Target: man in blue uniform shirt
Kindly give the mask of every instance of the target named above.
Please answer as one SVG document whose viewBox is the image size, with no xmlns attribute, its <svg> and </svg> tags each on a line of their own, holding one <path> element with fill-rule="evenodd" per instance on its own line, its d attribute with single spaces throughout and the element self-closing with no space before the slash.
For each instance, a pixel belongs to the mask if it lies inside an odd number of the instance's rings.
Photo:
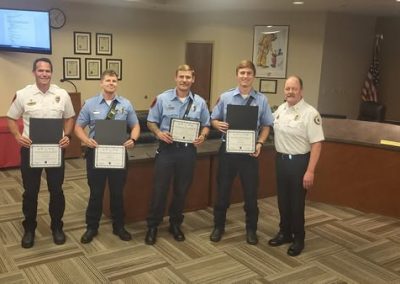
<svg viewBox="0 0 400 284">
<path fill-rule="evenodd" d="M 209 131 L 210 116 L 205 100 L 198 95 L 193 94 L 190 90 L 195 78 L 194 70 L 189 65 L 180 65 L 177 70 L 175 78 L 176 88 L 168 90 L 157 96 L 150 109 L 147 122 L 149 128 L 159 140 L 159 147 L 156 154 L 154 180 L 154 190 L 147 220 L 148 230 L 145 239 L 145 243 L 152 246 L 156 241 L 158 225 L 162 222 L 165 207 L 170 184 L 173 177 L 173 197 L 169 209 L 169 220 L 170 224 L 169 231 L 177 241 L 184 241 L 185 237 L 179 226 L 183 223 L 183 210 L 185 198 L 188 190 L 192 182 L 196 157 L 196 147 L 205 141 Z M 198 137 L 191 143 L 174 142 L 170 131 L 171 118 L 186 119 L 200 122 L 201 126 Z"/>
<path fill-rule="evenodd" d="M 106 183 L 108 181 L 110 192 L 110 206 L 113 223 L 113 233 L 118 236 L 122 240 L 127 241 L 131 240 L 131 234 L 124 229 L 123 189 L 126 181 L 127 169 L 99 169 L 94 167 L 94 150 L 98 145 L 95 140 L 96 120 L 112 119 L 119 120 L 126 120 L 128 125 L 131 129 L 129 138 L 124 143 L 125 148 L 133 148 L 140 133 L 140 126 L 134 109 L 130 101 L 116 94 L 118 78 L 116 73 L 112 70 L 107 70 L 102 73 L 101 80 L 101 84 L 102 92 L 86 101 L 81 110 L 75 125 L 75 132 L 78 137 L 88 148 L 86 154 L 87 174 L 88 182 L 90 189 L 90 196 L 86 213 L 86 219 L 87 229 L 81 238 L 81 243 L 89 243 L 98 232 L 99 223 L 102 213 L 103 196 Z M 90 129 L 87 135 L 84 129 L 87 125 Z"/>
<path fill-rule="evenodd" d="M 272 114 L 266 97 L 262 94 L 254 90 L 252 86 L 255 76 L 256 70 L 254 64 L 250 61 L 244 60 L 239 63 L 236 69 L 236 74 L 238 83 L 238 87 L 221 94 L 211 114 L 211 123 L 213 127 L 220 131 L 224 135 L 229 128 L 229 124 L 226 121 L 227 105 L 245 105 L 258 106 L 257 132 L 255 152 L 251 154 L 243 154 L 227 153 L 225 141 L 222 143 L 219 151 L 219 164 L 217 178 L 217 199 L 214 205 L 214 228 L 210 236 L 210 240 L 214 242 L 219 242 L 225 232 L 226 212 L 230 205 L 231 190 L 233 181 L 238 173 L 242 184 L 245 204 L 244 208 L 246 215 L 246 237 L 247 243 L 254 245 L 258 243 L 258 238 L 256 234 L 259 210 L 257 203 L 257 193 L 259 184 L 258 161 L 258 157 L 261 151 L 262 147 L 268 136 L 273 120 Z"/>
</svg>

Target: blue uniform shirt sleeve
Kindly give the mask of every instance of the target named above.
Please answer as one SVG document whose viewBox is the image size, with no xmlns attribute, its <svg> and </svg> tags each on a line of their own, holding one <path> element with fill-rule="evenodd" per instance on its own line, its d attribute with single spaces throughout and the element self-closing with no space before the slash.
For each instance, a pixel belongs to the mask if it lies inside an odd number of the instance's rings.
<svg viewBox="0 0 400 284">
<path fill-rule="evenodd" d="M 269 105 L 267 99 L 265 99 L 260 107 L 261 107 L 261 116 L 259 122 L 261 127 L 262 126 L 272 126 L 273 124 L 273 117 L 270 106 Z"/>
<path fill-rule="evenodd" d="M 85 102 L 81 109 L 77 119 L 76 121 L 76 125 L 77 124 L 83 128 L 85 128 L 90 122 L 90 108 L 88 103 L 86 102 Z"/>
<path fill-rule="evenodd" d="M 217 103 L 214 107 L 211 114 L 211 119 L 214 120 L 224 120 L 224 104 L 222 96 L 220 96 Z"/>
<path fill-rule="evenodd" d="M 209 127 L 210 125 L 210 113 L 208 109 L 207 105 L 203 99 L 202 104 L 200 118 L 201 125 L 204 127 Z"/>
<path fill-rule="evenodd" d="M 155 104 L 150 108 L 147 119 L 150 123 L 151 122 L 159 124 L 161 123 L 162 109 L 162 101 L 159 95 L 158 97 L 157 95 Z"/>
</svg>

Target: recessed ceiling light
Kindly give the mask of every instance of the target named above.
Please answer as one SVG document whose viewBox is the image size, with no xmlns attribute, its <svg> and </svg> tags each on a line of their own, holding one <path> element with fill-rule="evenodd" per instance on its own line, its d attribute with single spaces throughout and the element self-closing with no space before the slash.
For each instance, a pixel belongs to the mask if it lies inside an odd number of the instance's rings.
<svg viewBox="0 0 400 284">
<path fill-rule="evenodd" d="M 304 3 L 304 1 L 293 1 L 292 3 L 295 5 L 303 5 Z M 400 1 L 400 0 L 397 0 L 399 1 Z"/>
</svg>

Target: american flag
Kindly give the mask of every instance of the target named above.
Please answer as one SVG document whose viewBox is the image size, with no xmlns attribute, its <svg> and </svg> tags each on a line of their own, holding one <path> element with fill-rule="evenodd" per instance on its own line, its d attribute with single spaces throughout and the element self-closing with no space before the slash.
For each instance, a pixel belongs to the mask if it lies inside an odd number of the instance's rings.
<svg viewBox="0 0 400 284">
<path fill-rule="evenodd" d="M 367 74 L 367 78 L 365 79 L 364 84 L 362 88 L 361 96 L 363 101 L 369 101 L 378 102 L 378 89 L 380 76 L 380 72 L 379 67 L 380 69 L 379 56 L 379 42 L 381 38 L 381 36 L 377 36 L 374 50 L 373 59 L 368 72 Z"/>
</svg>

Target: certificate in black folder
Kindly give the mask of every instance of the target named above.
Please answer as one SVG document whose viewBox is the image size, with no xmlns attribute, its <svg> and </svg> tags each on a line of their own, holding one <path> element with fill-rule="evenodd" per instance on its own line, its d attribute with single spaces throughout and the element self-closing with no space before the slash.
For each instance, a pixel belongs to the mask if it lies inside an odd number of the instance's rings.
<svg viewBox="0 0 400 284">
<path fill-rule="evenodd" d="M 242 130 L 257 130 L 258 110 L 258 106 L 237 105 L 227 104 L 227 112 L 226 121 L 229 125 L 229 129 Z"/>
<path fill-rule="evenodd" d="M 59 141 L 61 140 L 63 133 L 63 119 L 59 118 L 30 118 L 30 123 L 29 127 L 30 139 L 32 140 L 32 144 L 30 148 L 30 167 L 35 168 L 39 168 L 60 167 L 61 165 L 62 155 L 61 148 L 59 145 Z"/>
<path fill-rule="evenodd" d="M 99 145 L 95 149 L 95 157 L 94 164 L 95 168 L 112 169 L 121 169 L 125 168 L 126 159 L 125 148 L 123 144 L 127 139 L 127 124 L 126 120 L 97 120 L 95 127 L 95 136 L 94 138 Z"/>
<path fill-rule="evenodd" d="M 29 128 L 30 138 L 32 140 L 32 144 L 58 144 L 61 139 L 63 135 L 63 119 L 59 118 L 30 118 L 30 124 Z"/>
<path fill-rule="evenodd" d="M 99 145 L 122 145 L 127 139 L 127 124 L 126 120 L 96 120 L 95 127 L 95 136 L 94 138 Z"/>
<path fill-rule="evenodd" d="M 226 134 L 226 152 L 231 153 L 255 153 L 255 141 L 257 125 L 258 115 L 258 106 L 236 105 L 227 105 L 227 115 L 226 120 L 229 124 L 229 128 Z"/>
</svg>

